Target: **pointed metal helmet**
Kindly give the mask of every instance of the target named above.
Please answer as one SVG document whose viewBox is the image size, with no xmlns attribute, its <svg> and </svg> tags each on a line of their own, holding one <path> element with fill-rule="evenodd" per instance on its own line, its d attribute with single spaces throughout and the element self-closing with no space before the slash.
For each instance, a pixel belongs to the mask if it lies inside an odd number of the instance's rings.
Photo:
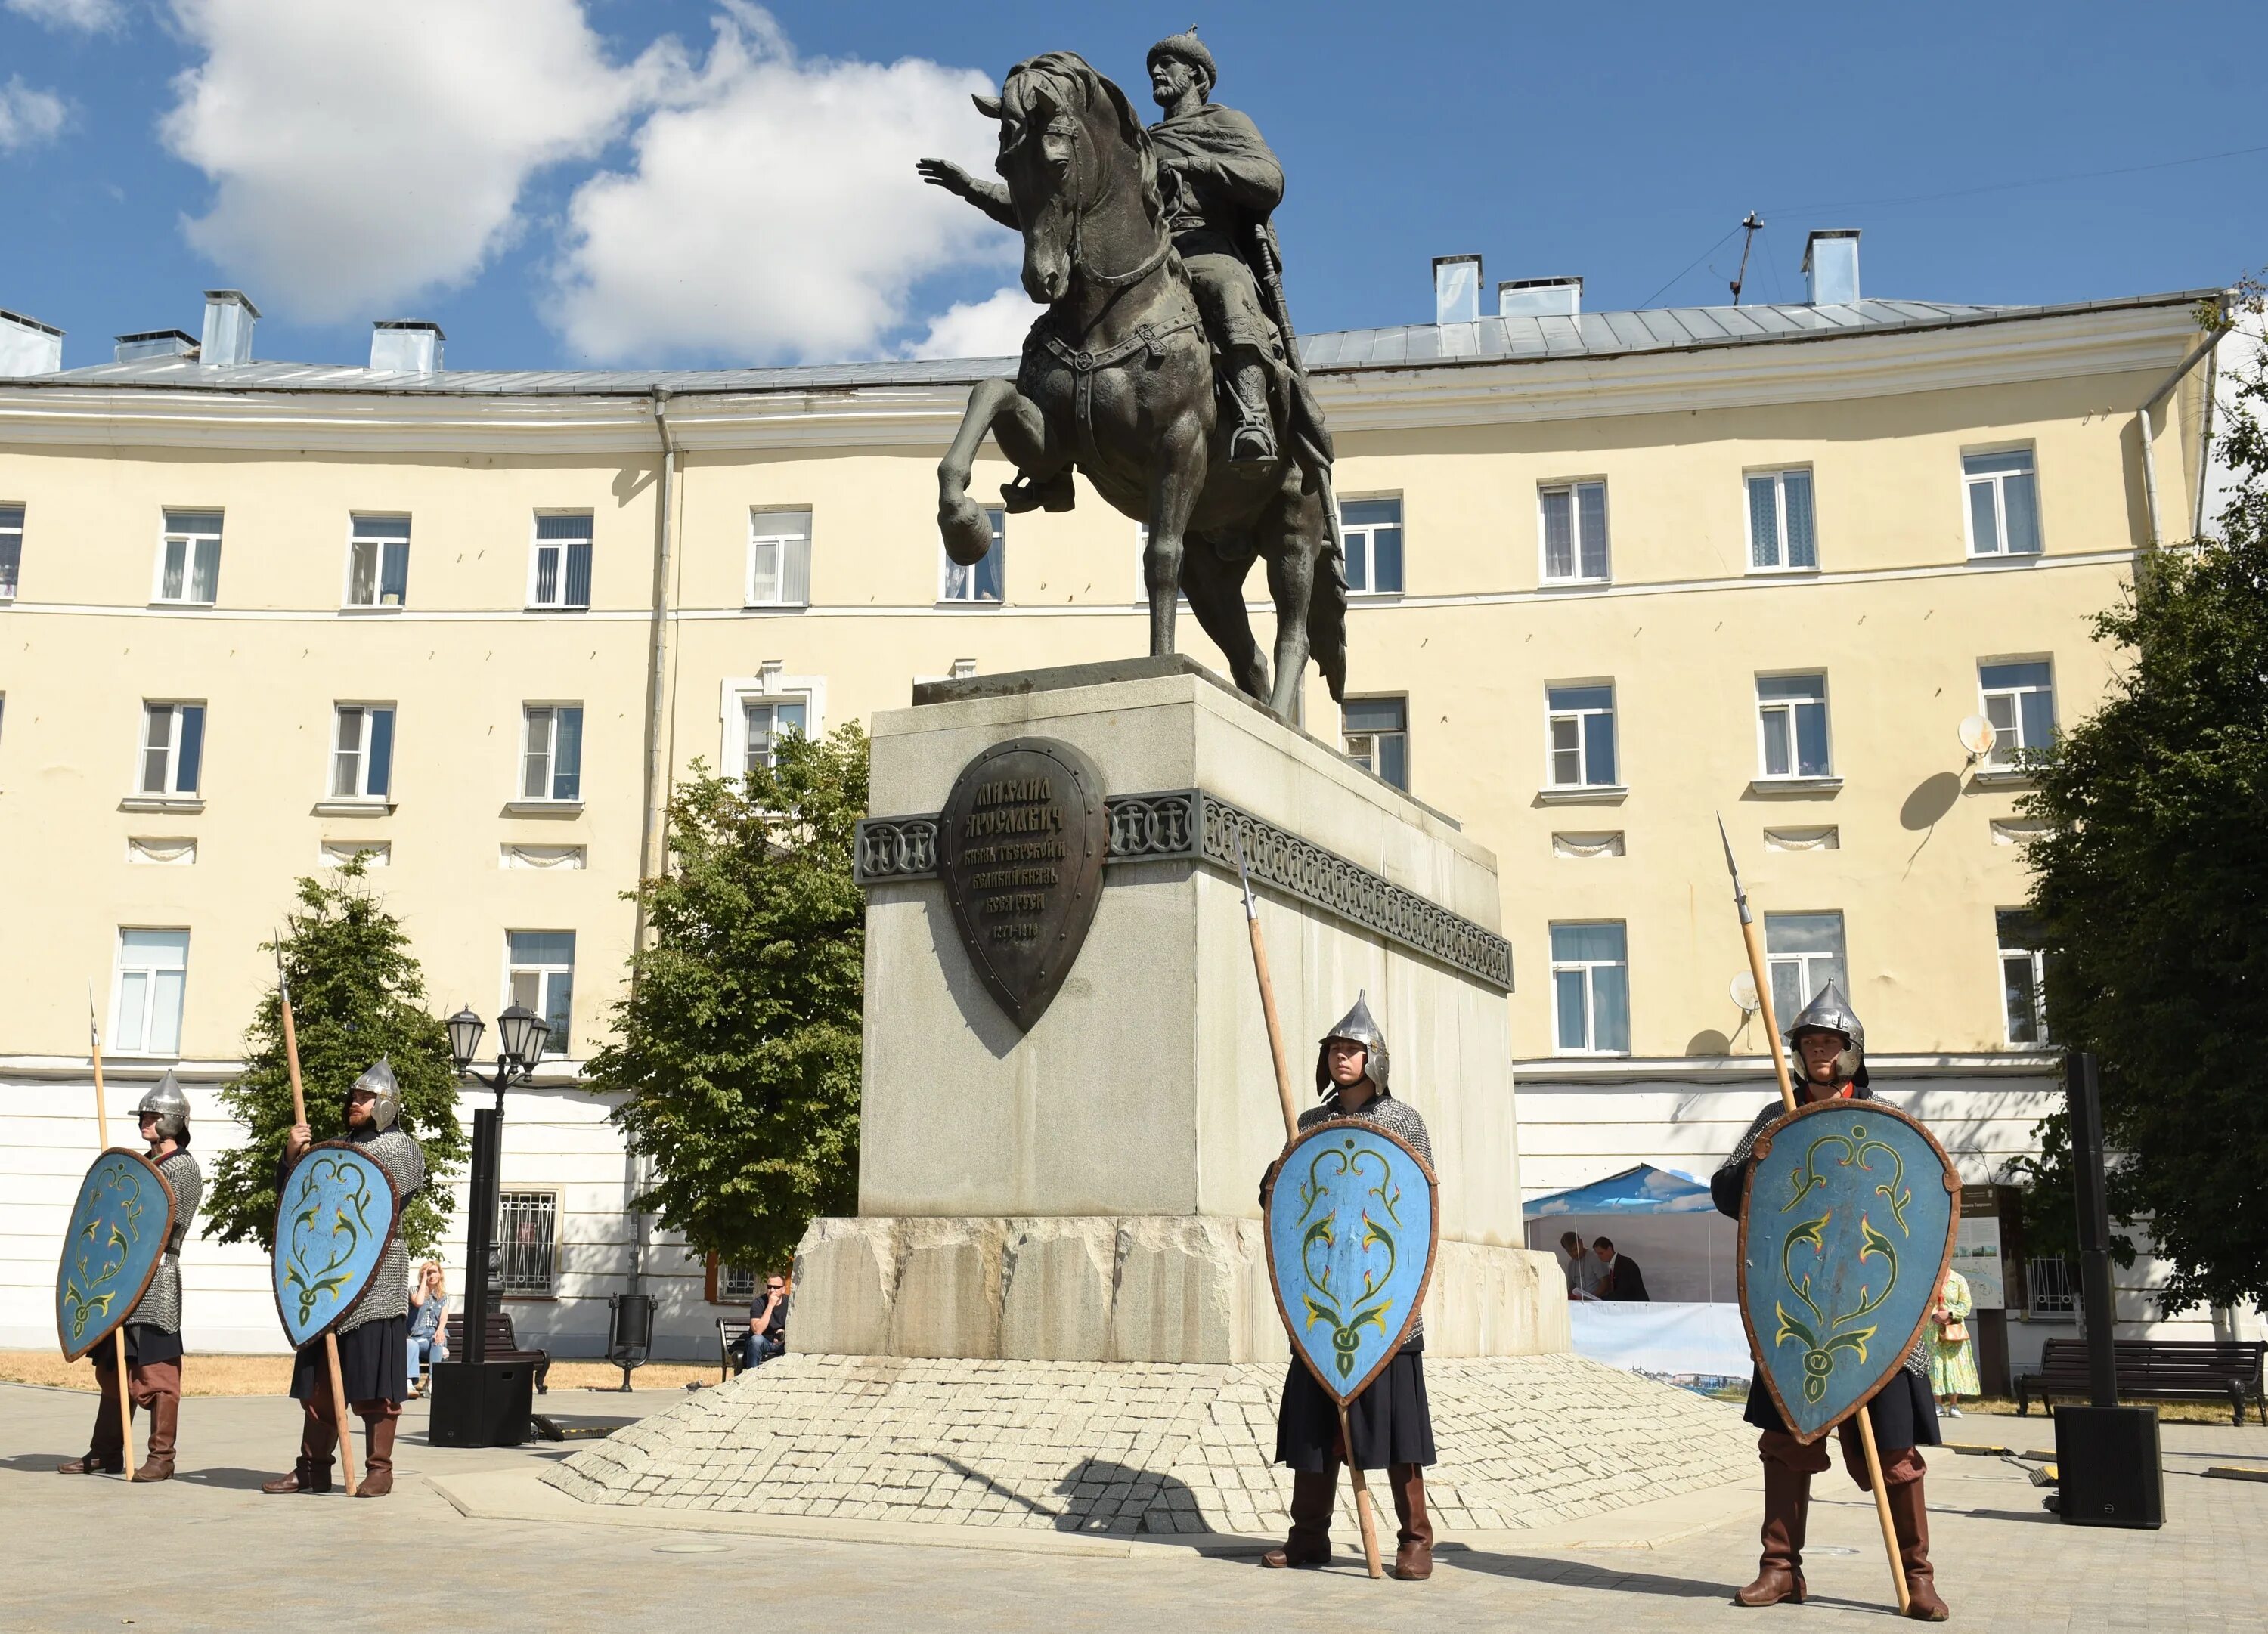
<svg viewBox="0 0 2268 1634">
<path fill-rule="evenodd" d="M 1328 1045 L 1336 1039 L 1361 1044 L 1366 1052 L 1366 1075 L 1381 1093 L 1388 1088 L 1389 1056 L 1384 1034 L 1366 1005 L 1366 990 L 1362 990 L 1349 1012 L 1319 1041 L 1316 1071 L 1317 1095 L 1327 1096 L 1332 1089 L 1328 1069 Z"/>
<path fill-rule="evenodd" d="M 350 1088 L 350 1096 L 366 1090 L 373 1095 L 372 1126 L 381 1132 L 393 1128 L 399 1116 L 401 1107 L 399 1086 L 388 1056 L 382 1054 L 380 1059 L 358 1077 Z"/>
<path fill-rule="evenodd" d="M 1861 1023 L 1836 983 L 1830 980 L 1786 1027 L 1785 1035 L 1792 1050 L 1800 1034 L 1808 1030 L 1823 1031 L 1842 1036 L 1846 1047 L 1837 1057 L 1834 1069 L 1837 1078 L 1866 1086 L 1867 1079 L 1864 1061 L 1865 1033 Z"/>
<path fill-rule="evenodd" d="M 1197 37 L 1197 25 L 1192 24 L 1185 32 L 1162 39 L 1152 47 L 1145 62 L 1152 65 L 1161 56 L 1178 57 L 1203 71 L 1206 77 L 1208 90 L 1219 84 L 1219 71 L 1215 60 L 1205 45 Z"/>
<path fill-rule="evenodd" d="M 154 1115 L 157 1120 L 156 1131 L 159 1137 L 181 1141 L 187 1137 L 189 1110 L 188 1102 L 173 1071 L 169 1068 L 141 1100 L 137 1108 L 137 1117 Z"/>
</svg>

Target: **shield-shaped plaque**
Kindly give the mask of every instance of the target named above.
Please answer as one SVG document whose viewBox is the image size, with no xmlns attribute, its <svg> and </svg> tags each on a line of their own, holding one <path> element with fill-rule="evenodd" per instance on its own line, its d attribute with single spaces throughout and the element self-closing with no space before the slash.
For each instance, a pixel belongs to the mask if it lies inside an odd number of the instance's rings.
<svg viewBox="0 0 2268 1634">
<path fill-rule="evenodd" d="M 58 1335 L 65 1361 L 77 1361 L 107 1340 L 134 1309 L 158 1270 L 170 1233 L 174 1199 L 159 1171 L 139 1153 L 122 1147 L 103 1151 L 87 1172 L 72 1210 L 59 1264 L 56 1289 Z"/>
<path fill-rule="evenodd" d="M 988 990 L 1021 1030 L 1030 1030 L 1060 989 L 1088 934 L 1099 902 L 1108 837 L 1102 777 L 1093 760 L 1069 743 L 1037 738 L 1008 740 L 983 750 L 963 768 L 939 821 L 939 873 L 970 961 Z"/>
<path fill-rule="evenodd" d="M 1941 1146 L 1920 1122 L 1878 1100 L 1833 1100 L 1802 1108 L 1759 1137 L 1742 1212 L 1739 1274 L 1742 1314 L 1760 1371 L 1786 1424 L 1800 1442 L 1815 1441 L 1856 1411 L 1904 1362 L 1928 1316 L 1951 1255 L 1959 1213 L 1960 1178 Z"/>
<path fill-rule="evenodd" d="M 1357 1397 L 1395 1355 L 1421 1311 L 1430 1277 L 1435 1238 L 1435 1178 L 1429 1166 L 1401 1139 L 1374 1123 L 1344 1118 L 1319 1123 L 1302 1132 L 1285 1152 L 1265 1212 L 1265 1232 L 1271 1284 L 1295 1351 L 1324 1389 L 1343 1405 Z"/>
<path fill-rule="evenodd" d="M 312 1146 L 289 1174 L 281 1191 L 273 1256 L 274 1292 L 288 1340 L 295 1349 L 326 1333 L 350 1312 L 368 1291 L 397 1226 L 397 1203 L 389 1176 L 354 1144 L 327 1141 Z"/>
</svg>

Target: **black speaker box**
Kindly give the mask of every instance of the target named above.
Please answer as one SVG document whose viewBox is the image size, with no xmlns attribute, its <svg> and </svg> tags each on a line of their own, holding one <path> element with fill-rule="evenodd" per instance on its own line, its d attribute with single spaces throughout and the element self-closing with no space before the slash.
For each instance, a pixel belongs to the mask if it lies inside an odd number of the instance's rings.
<svg viewBox="0 0 2268 1634">
<path fill-rule="evenodd" d="M 519 1360 L 472 1362 L 453 1360 L 433 1363 L 431 1371 L 429 1439 L 436 1446 L 474 1447 L 520 1446 L 529 1439 L 534 1382 L 534 1363 Z"/>
<path fill-rule="evenodd" d="M 2154 1529 L 2164 1525 L 2164 1499 L 2158 1417 L 2154 1407 L 2061 1405 L 2054 1410 L 2061 1519 L 2067 1524 Z"/>
</svg>

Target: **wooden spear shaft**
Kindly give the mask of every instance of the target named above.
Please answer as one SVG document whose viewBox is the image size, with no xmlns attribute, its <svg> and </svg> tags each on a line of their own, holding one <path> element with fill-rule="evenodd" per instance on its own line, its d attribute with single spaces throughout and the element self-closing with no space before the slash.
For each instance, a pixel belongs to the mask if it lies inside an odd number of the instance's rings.
<svg viewBox="0 0 2268 1634">
<path fill-rule="evenodd" d="M 335 1331 L 327 1330 L 323 1336 L 345 1494 L 355 1497 L 357 1488 L 350 1418 Z M 302 1078 L 288 980 L 278 947 L 279 1005 L 293 1105 L 294 1125 L 306 1123 Z"/>
<path fill-rule="evenodd" d="M 1250 943 L 1287 1143 L 1298 1133 L 1298 1107 L 1283 1041 L 1279 1016 L 1245 856 L 1241 828 L 1235 829 L 1235 844 Z M 1373 1510 L 1362 1469 L 1353 1456 L 1345 1402 L 1337 1404 L 1340 1444 L 1347 1454 L 1346 1461 L 1356 1505 L 1368 1576 L 1381 1579 L 1383 1572 Z"/>
<path fill-rule="evenodd" d="M 1720 816 L 1719 825 L 1733 884 L 1747 955 L 1785 1113 L 1793 1114 L 1798 1103 L 1777 1022 L 1765 959 Z M 1911 1596 L 1889 1504 L 1869 1408 L 1862 1403 L 1856 1417 L 1879 1522 L 1894 1583 L 1899 1612 L 1903 1617 L 1911 1607 Z"/>
<path fill-rule="evenodd" d="M 123 1330 L 123 1321 L 112 1334 L 122 1451 L 123 1476 L 130 1482 L 136 1472 L 133 1428 Z M 97 1118 L 97 1152 L 107 1150 L 107 1116 L 105 1088 L 99 1036 L 90 989 L 90 1045 Z"/>
</svg>

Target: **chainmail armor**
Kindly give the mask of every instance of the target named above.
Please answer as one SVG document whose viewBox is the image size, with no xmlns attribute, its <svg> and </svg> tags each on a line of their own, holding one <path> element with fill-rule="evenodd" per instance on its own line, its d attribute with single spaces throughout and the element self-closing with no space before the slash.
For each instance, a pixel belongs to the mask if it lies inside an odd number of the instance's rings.
<svg viewBox="0 0 2268 1634">
<path fill-rule="evenodd" d="M 131 1323 L 170 1333 L 180 1332 L 181 1308 L 180 1250 L 201 1202 L 203 1186 L 201 1167 L 187 1151 L 180 1151 L 154 1165 L 173 1193 L 173 1205 L 172 1227 L 157 1270 L 145 1292 L 125 1320 Z"/>
<path fill-rule="evenodd" d="M 393 1185 L 398 1203 L 404 1211 L 413 1194 L 425 1184 L 427 1163 L 419 1143 L 396 1127 L 381 1132 L 371 1130 L 351 1132 L 349 1138 L 387 1173 Z M 408 1249 L 398 1228 L 373 1276 L 371 1290 L 336 1330 L 342 1334 L 375 1321 L 408 1315 Z"/>
<path fill-rule="evenodd" d="M 1433 1162 L 1428 1133 L 1421 1115 L 1411 1106 L 1384 1091 L 1378 1092 L 1359 1111 L 1344 1110 L 1336 1087 L 1322 1104 L 1301 1113 L 1297 1124 L 1301 1131 L 1329 1120 L 1344 1118 L 1374 1124 L 1397 1136 L 1423 1159 L 1430 1169 Z M 1424 1329 L 1422 1314 L 1410 1329 L 1406 1343 L 1422 1341 Z"/>
</svg>

